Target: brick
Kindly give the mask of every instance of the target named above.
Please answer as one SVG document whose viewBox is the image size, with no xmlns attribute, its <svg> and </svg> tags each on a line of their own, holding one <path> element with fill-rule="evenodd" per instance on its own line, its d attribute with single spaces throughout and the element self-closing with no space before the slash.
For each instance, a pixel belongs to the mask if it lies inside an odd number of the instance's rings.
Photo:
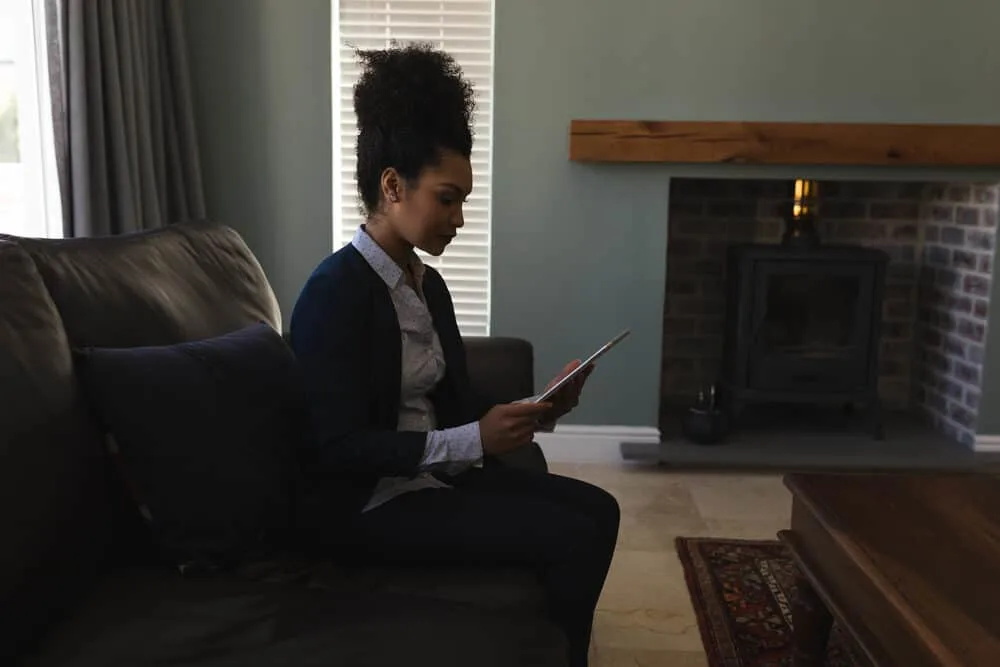
<svg viewBox="0 0 1000 667">
<path fill-rule="evenodd" d="M 914 223 L 904 223 L 900 224 L 892 225 L 890 236 L 893 240 L 902 241 L 915 241 L 918 236 L 918 226 Z"/>
<path fill-rule="evenodd" d="M 980 372 L 978 367 L 965 363 L 956 361 L 954 364 L 954 376 L 960 381 L 978 386 L 980 382 Z"/>
<path fill-rule="evenodd" d="M 723 275 L 724 266 L 724 262 L 715 260 L 706 259 L 695 261 L 692 265 L 695 273 L 704 276 L 719 276 Z"/>
<path fill-rule="evenodd" d="M 978 256 L 975 254 L 966 250 L 961 250 L 957 249 L 953 251 L 951 265 L 956 268 L 961 269 L 976 270 L 978 265 Z"/>
<path fill-rule="evenodd" d="M 950 223 L 954 222 L 955 216 L 955 207 L 950 205 L 940 204 L 932 204 L 920 216 L 939 223 Z"/>
<path fill-rule="evenodd" d="M 940 227 L 933 225 L 929 225 L 925 227 L 924 233 L 925 241 L 928 242 L 938 242 L 940 239 Z"/>
<path fill-rule="evenodd" d="M 932 329 L 923 330 L 920 342 L 929 348 L 938 348 L 942 346 L 943 338 L 939 331 Z"/>
<path fill-rule="evenodd" d="M 968 185 L 952 185 L 948 187 L 947 195 L 949 200 L 955 202 L 969 202 L 972 198 L 972 188 Z"/>
<path fill-rule="evenodd" d="M 943 227 L 941 230 L 941 242 L 946 245 L 961 246 L 965 246 L 966 235 L 965 230 L 957 227 Z"/>
<path fill-rule="evenodd" d="M 716 317 L 706 316 L 697 321 L 697 326 L 696 330 L 698 334 L 713 336 L 722 336 L 725 328 L 724 319 L 720 317 Z"/>
<path fill-rule="evenodd" d="M 979 345 L 969 344 L 966 349 L 966 357 L 969 362 L 977 364 L 982 364 L 984 360 L 984 347 Z"/>
<path fill-rule="evenodd" d="M 997 228 L 998 212 L 997 208 L 986 208 L 981 213 L 981 222 L 983 227 L 992 228 Z"/>
<path fill-rule="evenodd" d="M 867 218 L 867 206 L 865 203 L 856 201 L 823 201 L 821 204 L 820 217 L 832 220 L 857 220 Z"/>
<path fill-rule="evenodd" d="M 971 298 L 963 296 L 959 296 L 952 294 L 946 295 L 946 303 L 948 308 L 955 313 L 964 313 L 968 314 L 973 312 L 973 302 Z"/>
<path fill-rule="evenodd" d="M 684 357 L 673 357 L 669 358 L 665 358 L 661 365 L 661 369 L 664 374 L 691 374 L 695 372 L 695 363 L 692 359 Z"/>
<path fill-rule="evenodd" d="M 963 337 L 974 342 L 983 342 L 985 338 L 985 325 L 981 322 L 977 322 L 969 319 L 961 318 L 958 322 L 958 333 Z"/>
<path fill-rule="evenodd" d="M 885 238 L 887 234 L 887 226 L 884 222 L 843 220 L 838 223 L 836 227 L 836 237 L 843 241 L 853 241 L 881 239 Z"/>
<path fill-rule="evenodd" d="M 875 202 L 870 205 L 870 218 L 876 220 L 905 220 L 916 219 L 919 214 L 919 207 L 916 202 L 899 201 L 895 202 Z"/>
<path fill-rule="evenodd" d="M 754 238 L 761 242 L 772 241 L 777 242 L 781 237 L 784 227 L 784 223 L 775 221 L 756 221 L 753 227 Z"/>
<path fill-rule="evenodd" d="M 985 204 L 990 204 L 997 203 L 1000 190 L 996 184 L 979 184 L 974 187 L 974 192 L 973 199 L 976 203 Z"/>
<path fill-rule="evenodd" d="M 753 219 L 756 215 L 757 209 L 755 200 L 709 200 L 707 203 L 707 215 L 711 217 L 738 218 Z"/>
<path fill-rule="evenodd" d="M 886 279 L 888 283 L 910 285 L 914 284 L 917 278 L 920 267 L 915 264 L 907 263 L 890 263 L 887 268 Z"/>
<path fill-rule="evenodd" d="M 701 216 L 704 214 L 705 204 L 704 200 L 696 198 L 677 198 L 671 197 L 669 204 L 669 213 L 670 217 L 680 215 Z"/>
<path fill-rule="evenodd" d="M 701 257 L 702 255 L 703 244 L 700 239 L 692 238 L 674 238 L 668 240 L 668 267 L 671 260 Z"/>
<path fill-rule="evenodd" d="M 973 248 L 992 251 L 994 247 L 994 233 L 983 231 L 970 231 L 967 236 L 969 246 Z"/>
<path fill-rule="evenodd" d="M 899 184 L 898 196 L 903 199 L 911 199 L 915 200 L 920 199 L 924 196 L 924 192 L 927 184 L 919 182 L 910 181 Z"/>
<path fill-rule="evenodd" d="M 727 230 L 726 221 L 707 220 L 703 218 L 681 218 L 676 220 L 672 217 L 670 223 L 670 238 L 668 238 L 668 243 L 673 238 L 675 230 L 681 234 L 686 236 L 709 237 L 725 237 Z"/>
<path fill-rule="evenodd" d="M 974 411 L 978 411 L 980 403 L 981 396 L 979 392 L 972 389 L 968 389 L 965 391 L 964 402 L 967 407 Z"/>
<path fill-rule="evenodd" d="M 888 321 L 882 323 L 882 339 L 903 340 L 909 339 L 912 333 L 909 321 Z"/>
<path fill-rule="evenodd" d="M 947 378 L 943 378 L 939 386 L 939 391 L 947 398 L 957 401 L 962 401 L 964 397 L 964 385 Z"/>
<path fill-rule="evenodd" d="M 686 335 L 695 333 L 698 320 L 694 318 L 684 318 L 672 315 L 664 320 L 664 335 L 665 339 L 680 335 Z"/>
<path fill-rule="evenodd" d="M 724 303 L 720 300 L 696 296 L 694 297 L 679 297 L 672 299 L 671 310 L 671 315 L 684 316 L 721 315 L 724 311 Z"/>
<path fill-rule="evenodd" d="M 989 305 L 987 301 L 983 300 L 976 300 L 974 306 L 973 313 L 975 316 L 984 320 L 988 318 L 989 310 Z"/>
<path fill-rule="evenodd" d="M 983 254 L 979 258 L 979 263 L 978 270 L 983 273 L 987 274 L 991 274 L 992 270 L 992 256 Z"/>
<path fill-rule="evenodd" d="M 783 219 L 787 212 L 791 202 L 783 200 L 778 201 L 774 200 L 759 200 L 756 204 L 756 215 L 757 219 L 765 218 L 776 219 Z"/>
<path fill-rule="evenodd" d="M 721 240 L 709 238 L 703 242 L 702 257 L 720 261 L 725 261 L 727 254 L 727 250 L 732 244 L 725 240 Z"/>
<path fill-rule="evenodd" d="M 945 355 L 935 350 L 926 348 L 921 348 L 921 356 L 928 369 L 944 372 L 948 372 L 951 367 L 951 362 Z"/>
<path fill-rule="evenodd" d="M 974 274 L 966 274 L 963 280 L 963 290 L 969 295 L 989 297 L 990 280 L 982 276 Z"/>
<path fill-rule="evenodd" d="M 967 343 L 960 338 L 949 336 L 944 338 L 943 345 L 945 353 L 953 357 L 964 359 L 966 356 L 966 349 Z"/>
<path fill-rule="evenodd" d="M 913 304 L 908 300 L 885 300 L 883 309 L 884 317 L 888 319 L 898 318 L 909 319 L 913 311 Z"/>
<path fill-rule="evenodd" d="M 897 284 L 895 285 L 888 285 L 885 287 L 883 295 L 884 301 L 895 300 L 911 300 L 913 295 L 912 292 L 912 286 Z"/>
<path fill-rule="evenodd" d="M 948 249 L 944 247 L 935 245 L 929 245 L 925 247 L 925 260 L 929 265 L 943 267 L 949 266 L 950 261 L 950 254 Z"/>
<path fill-rule="evenodd" d="M 710 357 L 717 356 L 721 351 L 721 339 L 699 336 L 693 337 L 678 337 L 674 339 L 673 349 L 675 353 L 679 353 L 701 357 Z"/>
<path fill-rule="evenodd" d="M 956 222 L 961 225 L 968 226 L 978 226 L 980 218 L 980 211 L 978 208 L 970 206 L 959 206 L 956 210 Z"/>
<path fill-rule="evenodd" d="M 940 329 L 947 332 L 952 332 L 957 331 L 958 325 L 957 318 L 951 313 L 947 311 L 938 311 L 937 324 Z"/>
<path fill-rule="evenodd" d="M 906 364 L 899 360 L 895 359 L 891 359 L 881 358 L 879 363 L 880 367 L 880 377 L 895 377 L 905 375 L 907 369 Z"/>
<path fill-rule="evenodd" d="M 906 263 L 910 263 L 916 261 L 916 247 L 912 244 L 902 244 L 898 245 L 893 245 L 881 248 L 889 255 L 891 261 Z"/>
<path fill-rule="evenodd" d="M 938 201 L 946 199 L 948 185 L 944 183 L 929 183 L 924 185 L 921 195 L 923 199 L 930 201 Z"/>
<path fill-rule="evenodd" d="M 949 404 L 948 416 L 958 424 L 966 428 L 973 428 L 975 424 L 975 415 L 971 412 L 963 405 L 957 402 L 953 402 Z"/>
<path fill-rule="evenodd" d="M 698 280 L 693 277 L 689 278 L 668 278 L 666 290 L 668 295 L 673 296 L 691 296 L 700 293 L 700 285 Z"/>
<path fill-rule="evenodd" d="M 925 389 L 924 405 L 933 410 L 940 413 L 944 413 L 947 408 L 947 400 L 941 395 L 935 391 Z"/>
<path fill-rule="evenodd" d="M 957 272 L 950 269 L 941 268 L 936 271 L 936 284 L 943 288 L 953 288 L 959 284 L 959 275 Z"/>
</svg>

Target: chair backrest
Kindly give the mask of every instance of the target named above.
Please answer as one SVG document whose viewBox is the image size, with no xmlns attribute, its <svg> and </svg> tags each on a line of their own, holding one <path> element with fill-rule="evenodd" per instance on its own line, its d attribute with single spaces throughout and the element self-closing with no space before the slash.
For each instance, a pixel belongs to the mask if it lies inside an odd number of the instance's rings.
<svg viewBox="0 0 1000 667">
<path fill-rule="evenodd" d="M 261 320 L 280 330 L 280 313 L 277 301 L 259 263 L 240 236 L 231 228 L 211 223 L 180 223 L 163 228 L 121 236 L 72 239 L 16 239 L 19 244 L 31 255 L 62 318 L 72 346 L 128 347 L 177 343 L 220 335 Z"/>
<path fill-rule="evenodd" d="M 70 345 L 59 314 L 30 255 L 16 244 L 0 240 L 0 536 L 0 617 L 0 664 L 11 664 L 13 656 L 27 648 L 55 618 L 72 608 L 93 586 L 109 553 L 112 525 L 106 463 L 100 433 L 86 411 L 73 372 Z"/>
</svg>

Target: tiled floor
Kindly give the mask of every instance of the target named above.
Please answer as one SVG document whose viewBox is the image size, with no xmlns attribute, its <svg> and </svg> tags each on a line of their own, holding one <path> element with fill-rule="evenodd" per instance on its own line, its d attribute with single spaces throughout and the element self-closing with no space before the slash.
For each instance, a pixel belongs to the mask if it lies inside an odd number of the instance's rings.
<svg viewBox="0 0 1000 667">
<path fill-rule="evenodd" d="M 551 471 L 595 483 L 615 495 L 623 510 L 618 550 L 596 614 L 594 636 L 594 667 L 654 666 L 703 667 L 707 665 L 681 567 L 674 550 L 675 536 L 698 536 L 773 539 L 777 531 L 788 526 L 791 499 L 778 476 L 670 473 L 663 470 L 607 464 L 553 464 Z"/>
</svg>

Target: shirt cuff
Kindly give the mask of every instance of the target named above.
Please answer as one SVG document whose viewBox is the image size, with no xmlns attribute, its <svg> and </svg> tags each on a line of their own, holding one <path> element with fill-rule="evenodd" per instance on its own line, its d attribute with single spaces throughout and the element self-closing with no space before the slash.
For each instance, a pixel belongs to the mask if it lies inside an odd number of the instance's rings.
<svg viewBox="0 0 1000 667">
<path fill-rule="evenodd" d="M 482 465 L 483 451 L 479 422 L 471 423 L 452 428 L 428 432 L 424 453 L 419 465 L 421 469 L 440 469 L 449 474 L 456 474 L 471 466 Z"/>
</svg>

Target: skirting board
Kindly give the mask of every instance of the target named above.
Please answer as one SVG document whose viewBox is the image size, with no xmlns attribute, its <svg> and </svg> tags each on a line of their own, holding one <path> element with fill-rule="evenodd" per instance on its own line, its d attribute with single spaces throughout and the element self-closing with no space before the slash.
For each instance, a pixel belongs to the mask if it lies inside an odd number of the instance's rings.
<svg viewBox="0 0 1000 667">
<path fill-rule="evenodd" d="M 975 441 L 973 449 L 977 452 L 1000 452 L 1000 435 L 977 435 Z"/>
<path fill-rule="evenodd" d="M 567 425 L 557 425 L 552 433 L 536 433 L 535 438 L 545 455 L 548 461 L 562 463 L 579 463 L 622 462 L 620 449 L 621 443 L 659 444 L 660 440 L 660 430 L 654 427 L 611 426 Z"/>
</svg>

